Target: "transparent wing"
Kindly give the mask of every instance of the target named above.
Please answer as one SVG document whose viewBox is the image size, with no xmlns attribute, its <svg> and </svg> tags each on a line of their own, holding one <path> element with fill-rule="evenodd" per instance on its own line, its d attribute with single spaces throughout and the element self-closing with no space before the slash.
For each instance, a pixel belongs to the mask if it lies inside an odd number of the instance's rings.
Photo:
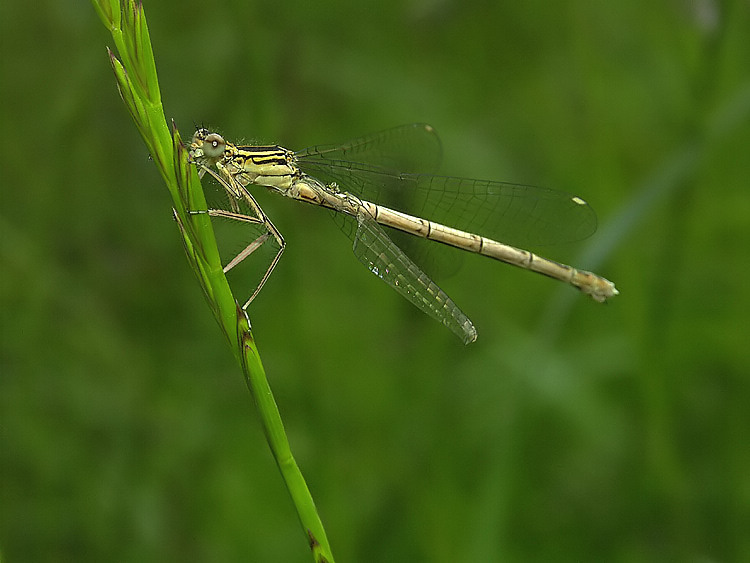
<svg viewBox="0 0 750 563">
<path fill-rule="evenodd" d="M 348 167 L 353 162 L 374 166 L 383 171 L 389 171 L 391 176 L 403 173 L 413 173 L 436 172 L 442 158 L 442 146 L 436 131 L 429 125 L 422 123 L 412 123 L 359 137 L 342 144 L 320 145 L 298 151 L 295 156 L 304 169 L 307 162 L 311 174 L 328 184 L 332 182 L 342 183 L 343 175 L 326 173 Z M 390 238 L 432 276 L 444 276 L 456 273 L 463 259 L 457 252 L 399 232 L 389 232 Z M 357 225 L 337 217 L 337 224 L 352 238 Z"/>
<path fill-rule="evenodd" d="M 430 175 L 437 169 L 442 155 L 442 148 L 438 135 L 430 125 L 417 123 L 401 126 L 364 136 L 339 145 L 322 145 L 305 149 L 296 153 L 300 168 L 325 183 L 337 182 L 340 188 L 366 200 L 454 227 L 517 245 L 545 245 L 579 240 L 591 235 L 596 230 L 596 215 L 589 205 L 572 194 L 544 188 L 500 182 Z"/>
<path fill-rule="evenodd" d="M 473 342 L 477 336 L 476 330 L 469 319 L 448 296 L 395 245 L 372 217 L 362 209 L 357 218 L 357 228 L 354 238 L 353 250 L 355 255 L 371 272 L 380 278 L 424 312 L 439 321 L 457 335 L 466 344 Z"/>
<path fill-rule="evenodd" d="M 300 167 L 307 173 L 326 183 L 336 182 L 342 190 L 352 193 L 362 199 L 459 229 L 518 246 L 540 246 L 581 240 L 591 235 L 596 229 L 596 215 L 592 208 L 582 199 L 565 192 L 538 187 L 501 182 L 425 174 L 397 173 L 371 164 L 318 158 L 311 156 L 299 160 Z"/>
<path fill-rule="evenodd" d="M 435 173 L 442 159 L 442 146 L 436 131 L 429 125 L 422 123 L 414 123 L 400 126 L 356 138 L 342 144 L 320 145 L 301 150 L 294 154 L 300 161 L 317 162 L 323 167 L 327 165 L 338 166 L 340 162 L 354 162 L 373 165 L 387 171 L 398 173 Z"/>
</svg>

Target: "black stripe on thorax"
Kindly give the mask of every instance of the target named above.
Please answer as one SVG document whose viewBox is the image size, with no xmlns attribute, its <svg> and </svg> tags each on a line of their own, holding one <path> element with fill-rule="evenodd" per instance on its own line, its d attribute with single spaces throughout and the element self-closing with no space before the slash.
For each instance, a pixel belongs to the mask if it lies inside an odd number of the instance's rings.
<svg viewBox="0 0 750 563">
<path fill-rule="evenodd" d="M 289 151 L 281 146 L 275 145 L 257 146 L 238 147 L 238 155 L 244 159 L 249 159 L 256 165 L 279 165 L 283 166 L 289 164 Z"/>
</svg>

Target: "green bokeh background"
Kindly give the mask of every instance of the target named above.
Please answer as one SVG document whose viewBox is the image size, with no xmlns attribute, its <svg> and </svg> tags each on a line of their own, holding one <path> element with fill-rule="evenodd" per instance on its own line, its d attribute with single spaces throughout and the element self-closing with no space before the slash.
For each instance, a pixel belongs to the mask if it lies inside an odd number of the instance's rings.
<svg viewBox="0 0 750 563">
<path fill-rule="evenodd" d="M 442 134 L 445 173 L 543 185 L 577 193 L 597 208 L 601 228 L 587 243 L 536 250 L 614 279 L 623 294 L 604 307 L 539 276 L 474 257 L 442 285 L 476 323 L 480 340 L 467 347 L 363 269 L 327 213 L 261 193 L 260 202 L 288 240 L 283 260 L 250 312 L 258 344 L 295 452 L 323 518 L 337 561 L 748 561 L 750 555 L 750 359 L 748 331 L 750 259 L 750 5 L 742 0 L 483 2 L 436 0 L 358 2 L 190 2 L 145 2 L 166 110 L 187 137 L 196 122 L 218 127 L 228 138 L 282 143 L 291 148 L 336 141 L 403 123 L 426 120 Z M 2 467 L 0 554 L 10 561 L 310 561 L 304 537 L 265 442 L 241 376 L 185 260 L 166 191 L 118 95 L 104 47 L 113 42 L 89 4 L 46 1 L 35 4 L 2 2 L 0 268 Z"/>
</svg>

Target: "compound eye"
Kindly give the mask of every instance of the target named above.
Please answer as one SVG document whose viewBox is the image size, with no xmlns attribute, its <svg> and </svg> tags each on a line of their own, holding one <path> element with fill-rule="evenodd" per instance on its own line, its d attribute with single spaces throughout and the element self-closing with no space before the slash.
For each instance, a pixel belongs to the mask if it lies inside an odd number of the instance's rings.
<svg viewBox="0 0 750 563">
<path fill-rule="evenodd" d="M 225 149 L 226 143 L 222 136 L 216 133 L 210 133 L 203 138 L 203 151 L 205 156 L 209 158 L 216 158 L 222 155 Z"/>
</svg>

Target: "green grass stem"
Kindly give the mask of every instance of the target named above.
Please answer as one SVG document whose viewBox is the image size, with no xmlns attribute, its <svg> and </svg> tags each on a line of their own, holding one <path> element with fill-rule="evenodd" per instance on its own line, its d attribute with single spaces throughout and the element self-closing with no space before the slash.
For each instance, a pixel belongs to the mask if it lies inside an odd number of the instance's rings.
<svg viewBox="0 0 750 563">
<path fill-rule="evenodd" d="M 223 271 L 210 218 L 207 213 L 191 213 L 206 209 L 206 203 L 196 168 L 189 163 L 187 150 L 174 123 L 170 129 L 164 114 L 153 52 L 143 6 L 133 0 L 91 0 L 102 21 L 112 34 L 119 58 L 109 51 L 110 59 L 121 95 L 172 197 L 175 221 L 179 229 L 188 259 L 213 313 L 242 369 L 248 387 L 259 414 L 265 435 L 293 502 L 315 561 L 321 563 L 334 561 L 323 526 L 309 490 L 291 451 L 279 411 L 268 383 L 247 316 L 234 297 Z"/>
</svg>

